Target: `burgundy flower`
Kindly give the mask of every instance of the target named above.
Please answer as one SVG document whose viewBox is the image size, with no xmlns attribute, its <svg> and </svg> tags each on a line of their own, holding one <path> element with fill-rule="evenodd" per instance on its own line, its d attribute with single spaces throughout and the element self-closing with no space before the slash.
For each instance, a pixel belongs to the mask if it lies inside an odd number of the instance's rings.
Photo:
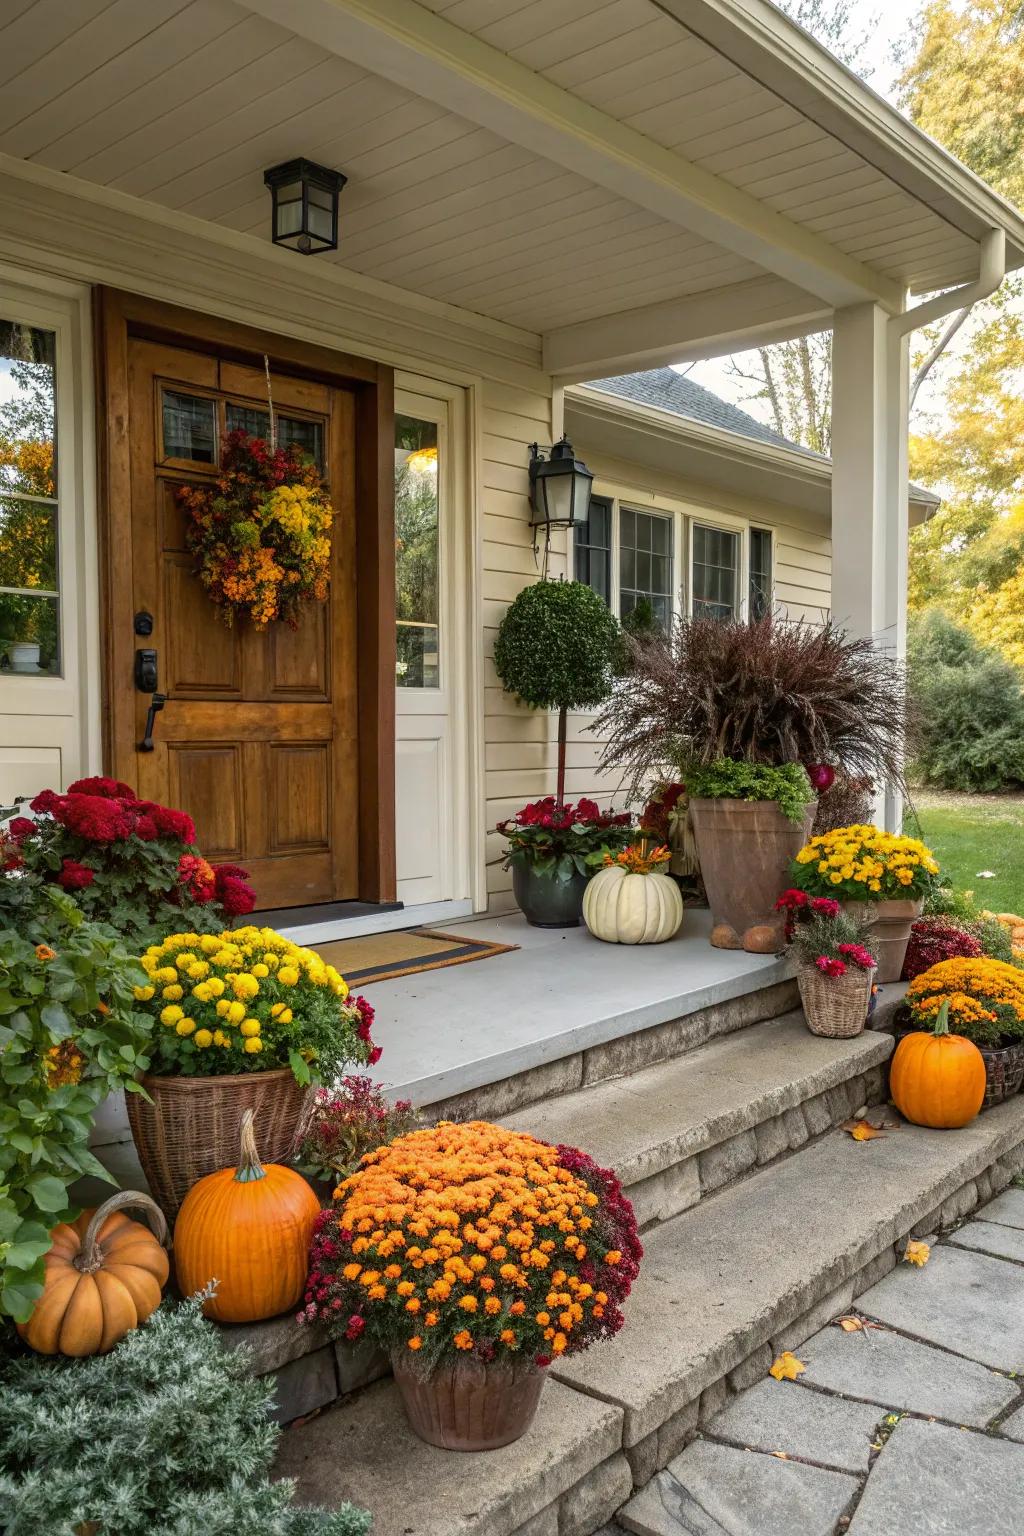
<svg viewBox="0 0 1024 1536">
<path fill-rule="evenodd" d="M 95 872 L 91 869 L 72 859 L 66 857 L 63 861 L 62 872 L 58 875 L 57 881 L 65 890 L 70 891 L 84 889 L 92 885 L 95 879 Z"/>
<path fill-rule="evenodd" d="M 135 792 L 126 784 L 113 778 L 102 776 L 81 778 L 69 786 L 68 793 L 132 802 L 136 799 Z"/>
<path fill-rule="evenodd" d="M 189 845 L 195 844 L 196 839 L 195 825 L 190 816 L 180 810 L 167 807 L 153 805 L 152 812 L 160 836 L 176 840 Z"/>
<path fill-rule="evenodd" d="M 58 808 L 62 805 L 63 797 L 51 790 L 47 789 L 38 794 L 30 803 L 31 810 L 41 814 L 55 814 Z"/>
<path fill-rule="evenodd" d="M 54 813 L 58 820 L 71 832 L 87 841 L 99 843 L 109 843 L 122 840 L 131 833 L 131 821 L 120 801 L 70 793 L 62 798 Z"/>
<path fill-rule="evenodd" d="M 247 883 L 248 871 L 233 865 L 222 865 L 214 867 L 214 873 L 216 884 L 216 898 L 229 916 L 245 915 L 253 911 L 256 899 L 255 893 Z"/>
<path fill-rule="evenodd" d="M 8 836 L 14 841 L 19 843 L 36 832 L 36 823 L 31 819 L 24 817 L 14 817 L 5 829 Z"/>
<path fill-rule="evenodd" d="M 352 1314 L 349 1319 L 344 1336 L 346 1340 L 355 1341 L 359 1339 L 363 1333 L 366 1326 L 365 1319 L 361 1316 L 357 1314 Z"/>
</svg>

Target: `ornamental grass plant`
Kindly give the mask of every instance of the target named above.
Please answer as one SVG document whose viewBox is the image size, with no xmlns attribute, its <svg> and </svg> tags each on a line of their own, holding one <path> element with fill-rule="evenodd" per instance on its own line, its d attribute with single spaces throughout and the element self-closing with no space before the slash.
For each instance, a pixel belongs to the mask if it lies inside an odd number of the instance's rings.
<svg viewBox="0 0 1024 1536">
<path fill-rule="evenodd" d="M 138 1003 L 152 1021 L 151 1070 L 160 1075 L 203 1076 L 265 1071 L 290 1066 L 298 1083 L 307 1085 L 315 1077 L 333 1083 L 351 1061 L 373 1066 L 380 1054 L 370 1035 L 374 1012 L 364 998 L 351 998 L 344 978 L 315 952 L 296 945 L 269 928 L 250 926 L 215 934 L 176 933 L 146 951 L 141 962 L 149 980 L 135 990 Z"/>
<path fill-rule="evenodd" d="M 87 1359 L 65 1360 L 15 1353 L 0 1361 L 0 1507 L 4 1536 L 64 1536 L 74 1532 L 112 1536 L 367 1536 L 372 1517 L 348 1503 L 333 1511 L 294 1507 L 294 1482 L 270 1478 L 280 1430 L 270 1417 L 274 1396 L 273 1379 L 252 1379 L 248 1348 L 224 1349 L 217 1328 L 202 1317 L 200 1296 L 177 1307 L 166 1304 L 110 1352 Z"/>
<path fill-rule="evenodd" d="M 308 1286 L 300 1322 L 325 1322 L 333 1334 L 353 1341 L 365 1334 L 385 1350 L 417 1363 L 423 1370 L 458 1359 L 545 1364 L 614 1335 L 623 1324 L 622 1308 L 643 1257 L 633 1212 L 616 1177 L 582 1152 L 484 1122 L 417 1130 L 370 1154 L 336 1192 L 333 1209 L 323 1212 L 312 1242 Z"/>
<path fill-rule="evenodd" d="M 933 1027 L 943 1005 L 948 1002 L 948 1021 L 950 1030 L 971 1040 L 980 1048 L 994 1049 L 1024 1040 L 1024 972 L 1012 965 L 983 957 L 949 959 L 940 962 L 918 976 L 909 985 L 906 1001 L 916 1028 L 928 1030 Z"/>
<path fill-rule="evenodd" d="M 870 939 L 870 932 L 836 907 L 834 912 L 812 911 L 806 921 L 797 922 L 790 944 L 790 952 L 799 964 L 813 967 L 827 977 L 837 979 L 852 970 L 867 971 L 876 968 L 876 958 Z"/>
<path fill-rule="evenodd" d="M 876 902 L 886 900 L 920 900 L 936 885 L 939 866 L 930 850 L 919 840 L 887 832 L 875 826 L 858 825 L 839 829 L 814 838 L 797 853 L 791 872 L 794 887 L 811 895 L 830 896 L 840 900 Z"/>
<path fill-rule="evenodd" d="M 632 794 L 673 769 L 684 779 L 691 765 L 711 765 L 723 760 L 765 765 L 839 763 L 850 773 L 902 784 L 904 739 L 907 721 L 905 678 L 899 662 L 867 640 L 853 639 L 830 623 L 821 626 L 782 620 L 770 613 L 759 619 L 726 621 L 709 617 L 680 617 L 667 641 L 625 639 L 631 655 L 630 668 L 606 703 L 592 729 L 607 741 L 601 767 L 627 773 Z"/>
</svg>

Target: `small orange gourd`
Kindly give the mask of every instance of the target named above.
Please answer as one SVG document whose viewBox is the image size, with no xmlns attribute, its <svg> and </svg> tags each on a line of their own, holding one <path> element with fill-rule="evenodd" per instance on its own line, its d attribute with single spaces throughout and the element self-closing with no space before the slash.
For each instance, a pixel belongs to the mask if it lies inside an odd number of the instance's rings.
<svg viewBox="0 0 1024 1536">
<path fill-rule="evenodd" d="M 170 1270 L 166 1252 L 167 1224 L 160 1209 L 147 1195 L 123 1190 L 95 1210 L 85 1211 L 74 1223 L 61 1223 L 51 1231 L 52 1247 L 45 1257 L 44 1291 L 27 1322 L 17 1325 L 19 1334 L 32 1349 L 42 1354 L 84 1357 L 108 1351 L 156 1310 Z M 155 1231 L 126 1215 L 124 1207 L 146 1208 L 154 1224 Z"/>
<path fill-rule="evenodd" d="M 933 1031 L 912 1032 L 901 1040 L 893 1056 L 890 1072 L 890 1094 L 897 1108 L 912 1123 L 931 1128 L 959 1128 L 973 1120 L 983 1105 L 986 1083 L 985 1061 L 977 1046 L 965 1037 L 949 1033 L 949 999 L 940 1005 Z"/>
<path fill-rule="evenodd" d="M 178 1212 L 174 1233 L 177 1280 L 184 1295 L 192 1295 L 216 1281 L 216 1293 L 204 1303 L 205 1314 L 221 1322 L 241 1323 L 271 1318 L 294 1307 L 303 1294 L 307 1272 L 309 1243 L 321 1206 L 309 1185 L 296 1171 L 277 1164 L 261 1164 L 255 1142 L 252 1110 L 245 1110 L 241 1124 L 239 1166 L 218 1171 L 199 1180 L 188 1192 Z"/>
</svg>

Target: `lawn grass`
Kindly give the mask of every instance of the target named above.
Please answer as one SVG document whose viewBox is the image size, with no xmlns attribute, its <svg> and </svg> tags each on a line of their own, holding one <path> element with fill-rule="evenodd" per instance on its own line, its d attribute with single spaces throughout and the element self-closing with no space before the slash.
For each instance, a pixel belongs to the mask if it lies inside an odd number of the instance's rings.
<svg viewBox="0 0 1024 1536">
<path fill-rule="evenodd" d="M 957 889 L 971 890 L 980 906 L 996 912 L 1024 913 L 1024 797 L 986 796 L 917 790 L 905 819 L 905 831 L 921 837 L 935 853 L 944 874 Z M 993 871 L 994 878 L 978 878 L 981 871 Z"/>
</svg>

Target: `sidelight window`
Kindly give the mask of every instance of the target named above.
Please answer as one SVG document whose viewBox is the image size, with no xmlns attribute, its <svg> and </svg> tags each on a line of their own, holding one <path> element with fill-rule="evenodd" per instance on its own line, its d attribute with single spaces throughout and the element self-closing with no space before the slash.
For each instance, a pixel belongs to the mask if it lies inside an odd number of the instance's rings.
<svg viewBox="0 0 1024 1536">
<path fill-rule="evenodd" d="M 399 688 L 435 689 L 440 687 L 439 573 L 440 569 L 439 488 L 439 436 L 437 423 L 399 414 L 395 419 L 395 439 L 396 639 L 396 683 Z"/>
<path fill-rule="evenodd" d="M 61 675 L 55 401 L 56 333 L 0 317 L 0 668 L 6 673 L 39 677 Z"/>
</svg>

